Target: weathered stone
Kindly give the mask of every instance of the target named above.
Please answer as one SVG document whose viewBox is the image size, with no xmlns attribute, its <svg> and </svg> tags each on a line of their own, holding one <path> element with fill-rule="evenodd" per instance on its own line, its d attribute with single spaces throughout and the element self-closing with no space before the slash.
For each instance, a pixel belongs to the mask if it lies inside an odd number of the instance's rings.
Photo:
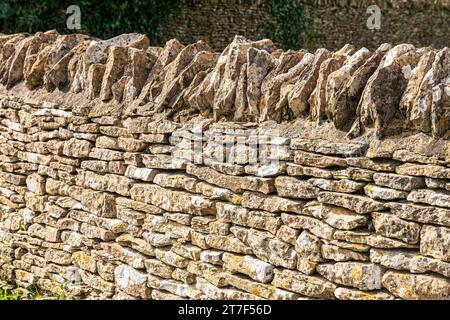
<svg viewBox="0 0 450 320">
<path fill-rule="evenodd" d="M 267 196 L 259 193 L 253 192 L 243 192 L 241 206 L 252 209 L 257 209 L 272 212 L 286 212 L 301 213 L 302 210 L 305 203 L 304 202 L 288 199 L 283 198 L 275 196 Z"/>
<path fill-rule="evenodd" d="M 87 237 L 91 239 L 100 239 L 104 241 L 108 241 L 113 240 L 116 236 L 116 235 L 108 230 L 95 226 L 90 225 L 86 223 L 82 223 L 80 228 L 80 232 Z"/>
<path fill-rule="evenodd" d="M 250 177 L 246 177 L 228 176 L 218 172 L 210 168 L 206 167 L 199 167 L 194 165 L 188 164 L 186 170 L 187 173 L 195 176 L 200 179 L 223 188 L 230 189 L 231 191 L 241 193 L 245 190 L 254 191 L 258 191 L 263 193 L 268 194 L 274 191 L 273 179 L 268 178 Z"/>
<path fill-rule="evenodd" d="M 365 187 L 365 183 L 357 182 L 345 179 L 341 180 L 318 179 L 314 178 L 307 181 L 317 187 L 323 190 L 335 192 L 348 193 L 353 193 L 358 191 Z"/>
<path fill-rule="evenodd" d="M 338 229 L 345 230 L 351 230 L 360 227 L 367 226 L 368 222 L 368 218 L 365 216 L 357 214 L 354 212 L 343 208 L 316 202 L 312 202 L 307 204 L 302 212 L 302 214 L 314 216 L 314 217 L 322 220 L 327 223 L 331 226 Z"/>
<path fill-rule="evenodd" d="M 69 265 L 72 263 L 71 259 L 71 255 L 70 253 L 59 250 L 48 248 L 45 253 L 45 260 L 49 262 L 53 262 L 60 265 Z"/>
<path fill-rule="evenodd" d="M 320 49 L 315 53 L 278 50 L 270 40 L 251 41 L 239 36 L 220 54 L 201 41 L 185 46 L 173 39 L 162 48 L 149 46 L 148 38 L 138 34 L 124 35 L 105 41 L 82 35 L 59 35 L 55 30 L 31 35 L 0 35 L 0 83 L 4 84 L 0 99 L 0 277 L 26 288 L 32 285 L 59 294 L 62 284 L 68 298 L 105 299 L 421 299 L 449 299 L 450 157 L 447 135 L 449 120 L 449 49 L 416 48 L 406 43 L 395 47 L 382 44 L 374 53 L 348 45 L 335 52 Z"/>
<path fill-rule="evenodd" d="M 385 52 L 390 49 L 390 45 L 383 44 L 369 57 L 369 51 L 363 48 L 349 58 L 346 62 L 343 67 L 331 74 L 329 84 L 327 84 L 327 94 L 328 98 L 327 113 L 328 119 L 332 120 L 336 128 L 345 128 L 353 121 L 356 116 L 357 106 L 367 81 L 377 68 Z"/>
<path fill-rule="evenodd" d="M 271 234 L 267 232 L 251 229 L 247 229 L 235 226 L 230 229 L 232 233 L 250 247 L 254 255 L 260 259 L 268 262 L 276 266 L 280 266 L 291 269 L 295 268 L 297 260 L 296 259 L 296 253 L 293 246 L 276 238 Z"/>
<path fill-rule="evenodd" d="M 445 106 L 448 101 L 448 92 L 446 92 L 446 83 L 448 86 L 448 62 L 450 58 L 450 49 L 446 47 L 439 51 L 434 55 L 432 54 L 423 58 L 422 64 L 420 65 L 420 69 L 416 70 L 419 77 L 423 75 L 418 88 L 409 109 L 409 118 L 415 127 L 420 130 L 427 132 L 431 132 L 434 138 L 440 138 L 444 133 L 446 124 L 448 120 L 446 115 Z M 434 58 L 431 66 L 430 67 L 431 60 Z"/>
<path fill-rule="evenodd" d="M 155 252 L 155 248 L 144 240 L 139 238 L 136 238 L 128 234 L 123 234 L 119 236 L 114 240 L 122 246 L 126 247 L 126 246 L 130 247 L 134 250 L 148 256 L 154 256 Z"/>
<path fill-rule="evenodd" d="M 147 274 L 140 272 L 129 266 L 122 264 L 117 267 L 114 272 L 114 276 L 117 287 L 134 297 L 139 297 L 143 299 L 149 299 L 150 297 L 151 291 L 149 287 L 147 287 Z"/>
<path fill-rule="evenodd" d="M 276 237 L 287 243 L 294 245 L 295 245 L 296 240 L 300 232 L 300 231 L 289 227 L 285 225 L 281 225 L 278 229 L 277 234 L 276 232 Z"/>
<path fill-rule="evenodd" d="M 298 81 L 294 85 L 288 97 L 288 104 L 289 108 L 293 113 L 294 117 L 296 117 L 300 114 L 308 110 L 308 99 L 316 86 L 316 82 L 319 76 L 319 72 L 321 65 L 326 59 L 330 58 L 330 52 L 325 49 L 318 49 L 314 56 L 314 60 L 308 65 L 306 67 L 300 75 Z"/>
<path fill-rule="evenodd" d="M 89 153 L 89 157 L 92 158 L 107 161 L 112 161 L 123 160 L 123 153 L 119 151 L 110 150 L 108 149 L 96 148 L 92 148 L 90 152 Z"/>
<path fill-rule="evenodd" d="M 28 190 L 39 195 L 43 195 L 46 193 L 45 186 L 46 181 L 43 177 L 38 174 L 32 174 L 27 177 L 26 182 Z"/>
<path fill-rule="evenodd" d="M 161 233 L 153 232 L 143 232 L 142 236 L 149 244 L 155 247 L 162 247 L 172 245 L 175 241 L 176 240 L 169 237 L 170 236 Z M 193 243 L 194 239 L 190 239 L 192 240 Z"/>
<path fill-rule="evenodd" d="M 414 189 L 418 189 L 425 186 L 425 182 L 423 178 L 419 177 L 411 177 L 403 175 L 399 175 L 391 173 L 375 173 L 373 176 L 375 183 L 380 186 L 383 186 L 399 190 L 410 191 Z"/>
<path fill-rule="evenodd" d="M 320 65 L 319 76 L 317 80 L 317 84 L 311 95 L 308 101 L 310 105 L 310 110 L 311 118 L 316 121 L 325 118 L 325 112 L 327 104 L 328 97 L 327 92 L 327 83 L 329 88 L 330 88 L 329 84 L 332 80 L 331 74 L 342 66 L 346 59 L 346 57 L 340 54 L 336 54 L 335 56 L 327 59 Z"/>
<path fill-rule="evenodd" d="M 118 205 L 116 206 L 117 210 L 117 218 L 129 224 L 139 226 L 143 225 L 144 221 L 146 215 L 144 213 Z"/>
<path fill-rule="evenodd" d="M 333 171 L 328 169 L 322 169 L 313 167 L 303 166 L 291 163 L 287 163 L 287 168 L 286 170 L 288 175 L 293 176 L 311 176 L 321 178 L 333 178 Z"/>
<path fill-rule="evenodd" d="M 398 203 L 392 202 L 387 205 L 395 215 L 403 219 L 413 221 L 429 224 L 435 224 L 450 227 L 450 210 L 442 208 L 422 205 L 418 204 L 404 203 Z"/>
<path fill-rule="evenodd" d="M 247 53 L 247 59 L 248 63 L 246 72 L 247 80 L 246 96 L 248 103 L 248 110 L 250 115 L 259 115 L 259 102 L 261 94 L 261 86 L 264 79 L 269 72 L 275 65 L 274 58 L 265 50 L 260 50 L 256 48 L 250 47 Z M 241 116 L 235 114 L 235 119 L 239 120 L 241 118 L 245 118 L 245 112 L 243 112 Z"/>
<path fill-rule="evenodd" d="M 211 234 L 206 236 L 206 244 L 211 247 L 216 249 L 229 251 L 232 252 L 246 254 L 251 254 L 253 250 L 237 238 L 232 236 L 224 236 Z"/>
<path fill-rule="evenodd" d="M 276 110 L 281 101 L 285 104 L 287 101 L 289 92 L 293 86 L 293 83 L 306 68 L 314 59 L 314 55 L 302 50 L 296 52 L 283 52 L 276 61 L 276 66 L 271 70 L 262 83 L 261 90 L 262 95 L 259 108 L 261 112 L 259 119 L 262 120 L 273 117 Z M 280 96 L 282 99 L 280 102 Z"/>
<path fill-rule="evenodd" d="M 143 164 L 148 168 L 153 169 L 161 169 L 172 170 L 185 169 L 186 165 L 185 161 L 181 159 L 173 158 L 171 156 L 167 155 L 160 154 L 154 155 L 142 154 L 142 160 Z"/>
<path fill-rule="evenodd" d="M 383 58 L 378 68 L 368 81 L 362 95 L 361 100 L 358 106 L 359 114 L 363 123 L 373 123 L 374 127 L 380 130 L 384 129 L 394 116 L 400 102 L 402 93 L 406 88 L 409 78 L 409 74 L 404 70 L 409 70 L 417 64 L 421 55 L 412 45 L 402 44 L 391 49 Z M 380 94 L 381 86 L 388 84 L 388 92 L 384 91 L 384 94 Z M 382 111 L 380 105 L 384 106 Z"/>
<path fill-rule="evenodd" d="M 214 264 L 223 265 L 224 262 L 223 259 L 224 252 L 220 251 L 212 250 L 205 250 L 200 253 L 200 260 L 204 262 Z"/>
<path fill-rule="evenodd" d="M 144 263 L 145 257 L 141 254 L 131 249 L 122 247 L 121 245 L 114 243 L 102 243 L 101 246 L 107 253 L 113 256 L 120 261 L 121 261 L 136 269 L 144 269 Z"/>
<path fill-rule="evenodd" d="M 370 291 L 370 292 L 347 288 L 340 288 L 335 289 L 335 295 L 337 299 L 342 300 L 394 300 L 395 297 L 386 292 L 380 291 Z"/>
<path fill-rule="evenodd" d="M 296 240 L 295 249 L 298 254 L 297 263 L 297 269 L 305 274 L 314 274 L 317 263 L 322 261 L 321 252 L 321 243 L 319 239 L 307 231 L 303 231 Z"/>
<path fill-rule="evenodd" d="M 275 179 L 275 187 L 279 195 L 285 197 L 304 199 L 312 199 L 316 197 L 318 189 L 311 185 L 308 181 L 296 179 L 296 178 L 284 176 L 280 176 Z"/>
<path fill-rule="evenodd" d="M 96 190 L 103 191 L 107 191 L 119 194 L 125 196 L 130 196 L 130 190 L 133 184 L 132 180 L 122 176 L 111 174 L 107 174 L 103 176 L 88 172 L 84 176 L 84 186 Z"/>
<path fill-rule="evenodd" d="M 111 99 L 113 94 L 112 87 L 122 76 L 128 55 L 128 51 L 126 47 L 116 46 L 112 46 L 108 48 L 108 57 L 106 61 L 106 66 L 104 74 L 100 91 L 100 97 L 102 101 L 107 101 Z"/>
<path fill-rule="evenodd" d="M 408 192 L 404 191 L 397 190 L 384 187 L 380 187 L 372 184 L 369 184 L 364 187 L 365 194 L 374 199 L 379 200 L 389 200 L 404 199 L 408 196 Z"/>
<path fill-rule="evenodd" d="M 436 191 L 427 189 L 417 189 L 410 192 L 407 198 L 408 202 L 409 201 L 428 204 L 434 206 L 445 207 L 450 208 L 450 192 L 446 191 L 442 191 L 440 190 Z"/>
<path fill-rule="evenodd" d="M 164 263 L 156 259 L 148 259 L 144 261 L 145 267 L 148 273 L 155 275 L 162 278 L 169 279 L 172 277 L 172 274 L 175 269 L 175 268 Z"/>
<path fill-rule="evenodd" d="M 185 258 L 171 251 L 156 249 L 155 252 L 156 258 L 161 261 L 171 266 L 178 268 L 186 268 L 189 261 Z"/>
<path fill-rule="evenodd" d="M 220 300 L 237 300 L 241 299 L 250 300 L 256 300 L 261 299 L 257 297 L 257 296 L 234 289 L 228 288 L 219 288 L 207 281 L 201 278 L 197 279 L 196 287 L 204 293 L 209 299 Z"/>
<path fill-rule="evenodd" d="M 100 173 L 107 173 L 108 171 L 108 164 L 106 161 L 96 160 L 85 160 L 81 162 L 81 168 L 93 171 Z"/>
<path fill-rule="evenodd" d="M 172 279 L 180 281 L 188 285 L 191 285 L 195 283 L 196 281 L 196 275 L 195 275 L 184 269 L 175 269 L 173 273 L 172 274 Z"/>
<path fill-rule="evenodd" d="M 411 150 L 399 149 L 392 152 L 392 158 L 403 162 L 408 162 L 409 165 L 415 163 L 435 165 L 444 165 L 445 161 L 442 160 L 440 155 L 432 155 L 434 154 L 424 152 L 420 150 L 414 150 L 414 148 L 407 148 Z M 422 137 L 415 135 L 411 140 L 418 142 Z M 421 145 L 418 144 L 414 147 L 421 149 Z M 410 146 L 414 146 L 412 141 Z M 404 168 L 404 164 L 402 167 Z M 409 141 L 408 144 L 409 145 Z"/>
<path fill-rule="evenodd" d="M 115 289 L 115 285 L 114 284 L 107 281 L 106 281 L 99 276 L 90 273 L 83 270 L 80 271 L 81 278 L 83 282 L 84 283 L 90 287 L 105 293 L 112 295 Z"/>
<path fill-rule="evenodd" d="M 244 169 L 246 174 L 250 175 L 254 175 L 260 177 L 271 177 L 286 173 L 286 164 L 285 162 L 277 161 L 272 162 L 274 163 L 264 164 L 260 164 L 246 165 Z"/>
<path fill-rule="evenodd" d="M 330 155 L 349 156 L 356 156 L 360 155 L 364 153 L 367 147 L 364 143 L 343 143 L 330 141 L 322 139 L 295 138 L 291 140 L 290 147 L 292 149 L 297 149 L 315 153 Z"/>
<path fill-rule="evenodd" d="M 272 283 L 274 286 L 282 288 L 291 291 L 296 292 L 305 296 L 312 297 L 330 299 L 334 299 L 334 292 L 336 288 L 336 285 L 320 277 L 316 276 L 311 276 L 305 275 L 300 272 L 288 270 L 284 270 L 280 271 L 276 270 L 274 271 L 275 275 Z"/>
<path fill-rule="evenodd" d="M 392 271 L 387 271 L 384 275 L 382 281 L 383 286 L 387 289 L 394 295 L 403 299 L 412 300 L 449 300 L 450 286 L 448 280 L 438 276 L 432 275 L 416 275 Z"/>
<path fill-rule="evenodd" d="M 337 262 L 358 261 L 369 261 L 369 257 L 361 253 L 329 244 L 322 244 L 321 249 L 321 254 L 323 258 L 329 260 L 333 260 Z"/>
<path fill-rule="evenodd" d="M 122 137 L 118 137 L 118 148 L 125 151 L 130 152 L 137 152 L 141 151 L 145 149 L 147 145 L 146 143 L 140 140 L 136 139 Z"/>
<path fill-rule="evenodd" d="M 423 55 L 420 59 L 418 64 L 411 72 L 411 77 L 409 81 L 405 91 L 400 102 L 400 110 L 415 124 L 419 127 L 425 125 L 418 120 L 422 117 L 421 113 L 427 112 L 424 110 L 421 112 L 418 109 L 416 103 L 415 105 L 417 95 L 418 95 L 421 84 L 426 74 L 431 68 L 435 58 L 436 54 L 434 51 L 429 51 Z"/>
<path fill-rule="evenodd" d="M 412 244 L 418 243 L 420 234 L 421 227 L 419 224 L 412 222 L 408 222 L 401 219 L 392 214 L 379 212 L 373 212 L 372 215 L 372 219 L 375 230 L 376 233 L 390 238 L 398 239 L 404 242 Z"/>
<path fill-rule="evenodd" d="M 72 260 L 76 265 L 84 270 L 88 271 L 92 273 L 96 273 L 97 269 L 97 264 L 96 259 L 92 256 L 82 251 L 77 251 L 79 252 L 74 252 L 72 255 Z"/>
<path fill-rule="evenodd" d="M 166 210 L 174 212 L 186 212 L 198 215 L 214 214 L 216 212 L 215 203 L 203 197 L 189 194 L 185 192 L 168 190 L 158 186 L 149 184 L 135 184 L 130 191 L 132 200 L 152 204 Z"/>
<path fill-rule="evenodd" d="M 357 168 L 351 167 L 335 172 L 332 176 L 335 179 L 350 179 L 358 181 L 368 182 L 372 182 L 375 171 Z"/>
<path fill-rule="evenodd" d="M 251 256 L 240 256 L 227 253 L 224 253 L 223 257 L 224 265 L 225 270 L 229 270 L 231 272 L 237 272 L 245 274 L 257 281 L 262 283 L 266 283 L 271 281 L 273 277 L 273 271 L 274 267 L 270 264 L 254 258 Z"/>
<path fill-rule="evenodd" d="M 425 273 L 429 271 L 441 274 L 448 277 L 450 273 L 450 264 L 437 259 L 430 258 L 406 251 L 394 250 L 390 250 L 370 249 L 370 258 L 371 262 L 379 264 L 387 268 L 398 270 L 405 270 L 414 273 Z"/>
<path fill-rule="evenodd" d="M 336 157 L 327 156 L 300 151 L 295 151 L 294 162 L 296 164 L 315 167 L 321 168 L 338 167 L 347 167 L 347 163 L 345 159 Z"/>
<path fill-rule="evenodd" d="M 389 249 L 394 248 L 412 248 L 416 246 L 396 240 L 373 234 L 363 231 L 343 231 L 337 230 L 334 234 L 334 239 L 359 244 L 368 245 L 372 247 Z"/>
<path fill-rule="evenodd" d="M 426 187 L 433 189 L 446 189 L 447 183 L 448 182 L 444 179 L 425 178 L 425 183 Z M 423 187 L 425 186 L 421 186 L 421 188 Z"/>
<path fill-rule="evenodd" d="M 380 211 L 385 209 L 386 205 L 381 202 L 373 200 L 370 198 L 358 195 L 343 194 L 339 193 L 327 192 L 319 192 L 318 199 L 320 202 L 338 206 L 343 207 L 356 212 L 360 214 L 367 214 L 374 211 Z"/>
<path fill-rule="evenodd" d="M 439 179 L 450 179 L 450 169 L 445 167 L 436 165 L 432 165 L 414 164 L 406 163 L 396 168 L 396 173 L 402 175 L 417 176 L 421 176 Z"/>
<path fill-rule="evenodd" d="M 240 225 L 269 231 L 274 235 L 281 224 L 281 218 L 277 215 L 269 213 L 262 211 L 251 211 L 241 207 L 229 204 L 219 202 L 217 205 L 217 219 L 221 221 L 234 223 Z"/>
<path fill-rule="evenodd" d="M 370 290 L 381 289 L 381 280 L 383 272 L 383 269 L 377 265 L 369 263 L 353 262 L 339 262 L 332 264 L 321 264 L 317 267 L 317 271 L 323 276 L 329 280 L 342 285 L 353 287 L 363 290 Z"/>
<path fill-rule="evenodd" d="M 383 171 L 392 172 L 402 163 L 400 162 L 389 159 L 385 159 L 381 158 L 382 159 L 375 158 L 371 159 L 369 154 L 368 156 L 370 158 L 362 157 L 351 157 L 346 159 L 347 164 L 350 166 L 371 170 L 378 171 Z"/>
<path fill-rule="evenodd" d="M 158 173 L 154 178 L 152 182 L 162 187 L 172 188 L 177 189 L 184 189 L 188 191 L 194 192 L 196 189 L 196 185 L 199 181 L 195 178 L 184 174 L 180 174 Z"/>
<path fill-rule="evenodd" d="M 215 266 L 211 264 L 198 261 L 192 261 L 188 264 L 187 271 L 197 276 L 197 278 L 203 278 L 210 282 L 219 287 L 223 287 L 228 285 L 227 281 L 222 270 Z"/>
<path fill-rule="evenodd" d="M 228 284 L 236 288 L 250 293 L 263 298 L 277 300 L 294 300 L 300 296 L 298 294 L 277 288 L 271 285 L 263 284 L 252 281 L 245 277 L 226 273 L 224 276 Z"/>
<path fill-rule="evenodd" d="M 118 139 L 113 137 L 105 136 L 101 136 L 97 138 L 95 143 L 95 147 L 101 149 L 109 149 L 118 150 Z"/>
<path fill-rule="evenodd" d="M 90 190 L 88 189 L 70 187 L 69 190 L 69 195 L 76 200 L 80 201 L 83 206 L 90 209 L 94 213 L 100 216 L 114 218 L 116 215 L 115 201 L 115 197 L 109 194 Z"/>
<path fill-rule="evenodd" d="M 135 210 L 147 213 L 148 214 L 161 214 L 165 211 L 164 210 L 153 205 L 137 201 L 132 200 L 128 198 L 121 197 L 117 197 L 116 200 L 117 205 L 129 208 Z"/>
<path fill-rule="evenodd" d="M 227 189 L 216 187 L 212 185 L 205 182 L 198 182 L 195 187 L 195 192 L 200 193 L 205 196 L 210 198 L 212 200 L 217 200 L 228 201 L 236 205 L 240 204 L 242 200 L 241 196 L 238 195 Z"/>
<path fill-rule="evenodd" d="M 284 224 L 292 228 L 299 229 L 306 229 L 316 236 L 322 238 L 332 240 L 335 229 L 329 225 L 321 221 L 321 220 L 310 217 L 301 215 L 293 215 L 282 213 L 281 217 Z"/>
<path fill-rule="evenodd" d="M 420 252 L 425 255 L 431 256 L 444 261 L 450 262 L 450 228 L 425 225 L 422 228 L 420 235 Z"/>
<path fill-rule="evenodd" d="M 86 158 L 90 155 L 90 151 L 92 147 L 92 143 L 88 142 L 90 141 L 75 139 L 70 139 L 64 143 L 63 151 L 62 153 L 67 156 L 79 158 Z"/>
</svg>

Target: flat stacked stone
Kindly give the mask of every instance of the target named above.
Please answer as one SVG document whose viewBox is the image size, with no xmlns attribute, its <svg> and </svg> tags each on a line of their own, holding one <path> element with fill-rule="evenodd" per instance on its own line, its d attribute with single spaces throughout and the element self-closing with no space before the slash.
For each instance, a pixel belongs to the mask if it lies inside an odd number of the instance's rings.
<svg viewBox="0 0 450 320">
<path fill-rule="evenodd" d="M 186 47 L 173 39 L 163 48 L 150 47 L 145 35 L 124 35 L 105 41 L 78 35 L 61 36 L 52 31 L 33 35 L 0 35 L 0 238 L 0 277 L 26 287 L 35 286 L 59 293 L 62 283 L 69 297 L 117 299 L 450 299 L 450 180 L 448 142 L 443 138 L 448 128 L 449 49 L 417 49 L 410 45 L 382 46 L 375 53 L 346 46 L 338 52 L 280 52 L 269 40 L 251 41 L 238 36 L 221 54 L 213 53 L 203 41 Z M 392 85 L 385 93 L 380 87 Z"/>
</svg>

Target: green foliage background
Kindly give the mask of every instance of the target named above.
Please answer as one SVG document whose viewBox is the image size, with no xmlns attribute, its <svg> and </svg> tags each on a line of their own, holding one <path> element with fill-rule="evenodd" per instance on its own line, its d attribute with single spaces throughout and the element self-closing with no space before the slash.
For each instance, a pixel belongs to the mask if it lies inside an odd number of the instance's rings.
<svg viewBox="0 0 450 320">
<path fill-rule="evenodd" d="M 74 3 L 81 8 L 81 32 L 95 36 L 103 39 L 107 39 L 122 33 L 138 32 L 147 34 L 152 40 L 159 43 L 164 22 L 170 14 L 179 9 L 182 0 L 130 0 L 122 1 L 112 0 L 6 0 L 0 0 L 0 32 L 7 33 L 27 32 L 31 33 L 55 29 L 63 33 L 72 32 L 66 28 L 66 8 Z"/>
<path fill-rule="evenodd" d="M 134 32 L 147 34 L 154 44 L 163 45 L 162 35 L 164 30 L 164 23 L 170 15 L 175 14 L 186 0 L 0 0 L 0 33 L 34 32 L 55 29 L 62 33 L 71 33 L 66 27 L 66 9 L 69 5 L 76 4 L 81 8 L 81 24 L 82 30 L 78 31 L 103 39 L 110 38 L 119 34 Z M 307 3 L 296 0 L 264 0 L 267 7 L 276 20 L 275 24 L 261 22 L 261 37 L 268 37 L 281 44 L 286 48 L 297 49 L 305 45 L 311 33 L 310 23 L 304 16 Z"/>
<path fill-rule="evenodd" d="M 303 47 L 308 47 L 313 40 L 312 39 L 316 36 L 313 29 L 312 22 L 305 14 L 307 9 L 313 7 L 315 1 L 311 0 L 303 1 L 301 2 L 297 0 L 265 0 L 265 3 L 277 23 L 269 23 L 263 24 L 265 35 L 275 41 L 283 45 L 284 49 L 299 49 Z"/>
</svg>

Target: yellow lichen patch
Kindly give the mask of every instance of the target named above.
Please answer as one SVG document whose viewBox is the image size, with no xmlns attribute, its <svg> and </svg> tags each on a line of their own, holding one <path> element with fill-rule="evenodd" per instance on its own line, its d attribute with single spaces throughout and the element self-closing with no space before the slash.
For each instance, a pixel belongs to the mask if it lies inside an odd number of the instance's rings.
<svg viewBox="0 0 450 320">
<path fill-rule="evenodd" d="M 281 177 L 276 177 L 274 181 L 274 182 L 276 185 L 280 185 L 281 186 L 282 185 L 282 181 Z"/>
<path fill-rule="evenodd" d="M 367 154 L 369 158 L 373 158 L 377 157 L 377 152 L 373 150 L 369 150 Z"/>
<path fill-rule="evenodd" d="M 365 246 L 364 245 L 352 243 L 351 245 L 353 249 L 354 248 L 356 250 L 361 251 L 359 250 L 364 250 L 365 248 Z"/>
<path fill-rule="evenodd" d="M 237 196 L 233 199 L 235 199 L 235 203 L 233 204 L 240 205 L 242 202 L 242 198 L 241 196 Z"/>
<path fill-rule="evenodd" d="M 406 299 L 413 299 L 414 297 L 414 290 L 413 292 L 412 288 L 409 288 L 404 291 L 404 295 Z"/>
<path fill-rule="evenodd" d="M 363 277 L 363 273 L 361 268 L 359 267 L 353 267 L 351 271 L 351 277 L 354 281 L 358 281 L 362 279 Z"/>
</svg>

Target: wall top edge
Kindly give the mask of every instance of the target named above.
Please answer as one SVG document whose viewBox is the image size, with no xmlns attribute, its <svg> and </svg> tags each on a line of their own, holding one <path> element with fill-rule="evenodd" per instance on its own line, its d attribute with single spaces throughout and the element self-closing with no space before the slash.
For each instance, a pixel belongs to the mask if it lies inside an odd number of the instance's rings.
<svg viewBox="0 0 450 320">
<path fill-rule="evenodd" d="M 212 50 L 207 43 L 201 41 L 185 46 L 175 39 L 168 41 L 164 47 L 153 47 L 145 34 L 124 34 L 108 40 L 101 40 L 80 34 L 62 35 L 53 30 L 32 35 L 18 34 L 0 36 L 0 93 L 10 93 L 39 101 L 51 101 L 90 116 L 143 117 L 170 119 L 181 123 L 196 117 L 210 118 L 216 121 L 288 123 L 303 119 L 318 123 L 328 123 L 348 137 L 355 138 L 373 130 L 379 138 L 407 132 L 419 132 L 437 139 L 447 139 L 450 126 L 450 116 L 447 111 L 450 99 L 450 49 L 417 48 L 409 44 L 392 45 L 384 44 L 374 51 L 348 44 L 335 52 L 320 48 L 313 53 L 303 50 L 281 50 L 269 39 L 254 41 L 238 36 L 220 53 Z"/>
</svg>

